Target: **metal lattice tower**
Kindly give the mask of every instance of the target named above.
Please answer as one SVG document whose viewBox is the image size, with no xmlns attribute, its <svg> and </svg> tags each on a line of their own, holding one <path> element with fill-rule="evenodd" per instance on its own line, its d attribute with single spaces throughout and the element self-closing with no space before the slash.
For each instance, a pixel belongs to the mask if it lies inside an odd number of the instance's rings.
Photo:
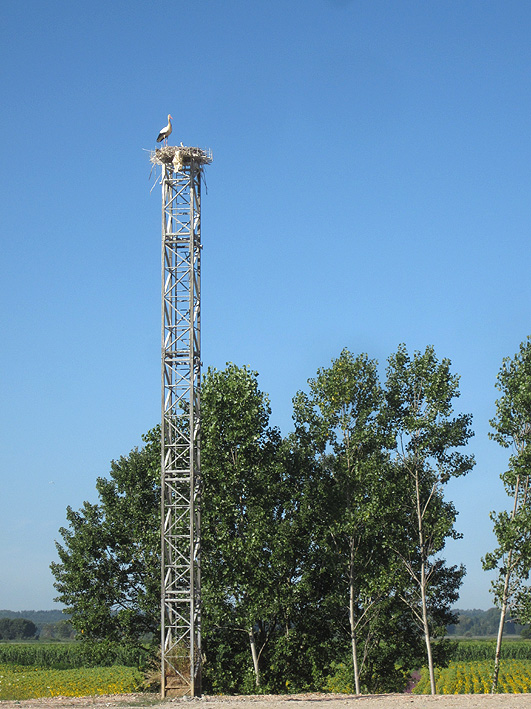
<svg viewBox="0 0 531 709">
<path fill-rule="evenodd" d="M 200 517 L 200 406 L 201 348 L 200 325 L 201 245 L 201 180 L 203 166 L 212 160 L 210 153 L 196 148 L 167 146 L 152 153 L 151 162 L 162 165 L 162 412 L 161 437 L 161 513 L 162 525 L 161 574 L 161 696 L 180 695 L 201 696 Z"/>
</svg>

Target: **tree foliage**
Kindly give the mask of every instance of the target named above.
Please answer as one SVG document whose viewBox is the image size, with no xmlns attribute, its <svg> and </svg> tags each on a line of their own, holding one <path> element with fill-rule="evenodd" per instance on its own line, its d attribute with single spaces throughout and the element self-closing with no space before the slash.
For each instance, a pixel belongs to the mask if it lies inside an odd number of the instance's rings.
<svg viewBox="0 0 531 709">
<path fill-rule="evenodd" d="M 319 542 L 325 554 L 325 563 L 334 567 L 335 587 L 333 593 L 337 596 L 343 588 L 343 615 L 348 618 L 348 634 L 351 646 L 351 663 L 356 693 L 361 693 L 360 674 L 364 676 L 366 686 L 373 673 L 374 658 L 370 651 L 378 635 L 375 630 L 382 603 L 389 596 L 393 575 L 382 545 L 382 524 L 388 504 L 390 485 L 386 475 L 393 472 L 386 459 L 385 450 L 386 433 L 381 414 L 383 394 L 378 378 L 377 363 L 365 355 L 353 356 L 346 348 L 328 369 L 320 368 L 315 378 L 309 380 L 310 395 L 299 392 L 295 400 L 296 430 L 302 437 L 313 436 L 316 450 L 326 459 L 327 446 L 333 451 L 322 471 L 327 484 L 322 498 L 323 506 L 322 515 L 328 519 Z M 362 645 L 360 658 L 358 645 L 361 641 Z M 378 657 L 384 656 L 378 647 Z"/>
<path fill-rule="evenodd" d="M 471 610 L 453 609 L 458 617 L 458 623 L 447 627 L 447 635 L 463 637 L 495 636 L 498 631 L 499 626 L 500 614 L 499 609 L 493 607 L 487 610 L 483 610 L 475 609 Z M 505 621 L 505 633 L 512 635 L 517 635 L 522 634 L 522 637 L 526 637 L 529 629 L 510 620 Z"/>
<path fill-rule="evenodd" d="M 31 621 L 24 618 L 0 618 L 0 640 L 22 640 L 32 638 L 37 634 L 37 626 Z"/>
<path fill-rule="evenodd" d="M 474 458 L 460 451 L 473 434 L 470 427 L 471 417 L 466 414 L 454 415 L 453 400 L 459 396 L 459 377 L 451 373 L 449 359 L 438 360 L 433 347 L 427 347 L 423 353 L 415 352 L 412 358 L 402 344 L 388 360 L 386 391 L 387 413 L 396 437 L 394 464 L 401 473 L 402 488 L 396 498 L 398 505 L 396 518 L 403 534 L 395 523 L 393 545 L 413 583 L 411 590 L 404 598 L 424 634 L 432 694 L 435 692 L 434 659 L 431 638 L 444 634 L 445 626 L 455 619 L 450 612 L 451 604 L 457 600 L 464 568 L 446 567 L 444 560 L 437 556 L 443 549 L 447 538 L 459 538 L 454 526 L 457 513 L 452 503 L 444 500 L 443 487 L 451 478 L 466 474 L 474 465 Z"/>
<path fill-rule="evenodd" d="M 487 570 L 498 569 L 500 575 L 492 583 L 493 595 L 498 606 L 502 605 L 506 574 L 510 574 L 509 586 L 505 592 L 509 603 L 522 622 L 530 622 L 531 616 L 528 606 L 529 589 L 526 584 L 531 568 L 531 499 L 529 493 L 529 486 L 531 474 L 531 337 L 521 344 L 519 351 L 513 358 L 505 358 L 497 378 L 496 387 L 501 394 L 496 403 L 496 415 L 491 421 L 493 431 L 489 436 L 503 447 L 511 450 L 507 470 L 500 475 L 507 493 L 512 500 L 512 510 L 491 514 L 498 546 L 484 557 L 484 566 Z"/>
<path fill-rule="evenodd" d="M 406 673 L 422 661 L 422 639 L 413 610 L 418 607 L 415 586 L 401 561 L 407 557 L 416 565 L 429 547 L 418 543 L 414 509 L 403 503 L 412 489 L 404 484 L 404 470 L 412 470 L 410 457 L 392 459 L 397 430 L 405 431 L 408 403 L 398 385 L 387 395 L 378 380 L 377 363 L 364 355 L 354 356 L 345 349 L 329 368 L 322 368 L 309 383 L 309 393 L 299 392 L 294 400 L 295 431 L 285 439 L 270 423 L 270 404 L 251 369 L 230 364 L 223 370 L 209 369 L 203 378 L 201 396 L 201 454 L 202 490 L 201 523 L 202 619 L 205 690 L 217 692 L 284 691 L 322 689 L 339 664 L 352 667 L 357 691 L 398 691 L 404 686 Z M 60 601 L 65 604 L 80 638 L 126 644 L 157 643 L 160 599 L 160 430 L 154 429 L 144 436 L 144 447 L 112 463 L 109 478 L 97 479 L 98 502 L 67 510 L 68 525 L 60 530 L 62 542 L 57 544 L 59 561 L 52 565 Z M 460 583 L 460 573 L 431 558 L 443 549 L 445 537 L 452 533 L 455 511 L 436 489 L 424 521 L 429 537 L 430 587 L 426 602 L 433 629 L 449 617 L 448 605 Z M 459 439 L 445 417 L 445 434 L 432 422 L 438 438 L 424 459 L 423 480 L 440 486 L 444 475 L 456 474 L 456 464 L 464 459 L 449 456 L 448 441 Z M 425 427 L 422 439 L 427 451 L 429 432 Z M 428 458 L 440 465 L 430 468 Z"/>
<path fill-rule="evenodd" d="M 47 623 L 42 626 L 39 635 L 39 640 L 57 640 L 61 641 L 72 640 L 76 637 L 76 632 L 69 620 L 65 619 L 54 623 Z"/>
<path fill-rule="evenodd" d="M 260 661 L 265 647 L 276 624 L 279 611 L 268 598 L 276 568 L 273 560 L 277 551 L 281 477 L 277 461 L 280 439 L 279 432 L 268 427 L 270 410 L 267 398 L 258 388 L 255 372 L 229 365 L 225 371 L 208 370 L 202 391 L 202 468 L 203 472 L 202 549 L 203 592 L 206 626 L 218 631 L 243 633 L 249 640 L 256 685 L 260 685 Z"/>
<path fill-rule="evenodd" d="M 514 617 L 521 623 L 531 622 L 531 589 L 527 582 L 531 568 L 531 492 L 529 488 L 531 479 L 531 338 L 521 344 L 519 351 L 513 359 L 505 358 L 497 378 L 496 387 L 502 396 L 496 401 L 496 415 L 490 423 L 494 430 L 489 436 L 502 446 L 512 450 L 507 471 L 500 475 L 507 493 L 512 499 L 512 510 L 491 514 L 498 546 L 484 557 L 483 565 L 486 570 L 498 570 L 498 575 L 492 583 L 492 590 L 496 604 L 500 609 L 500 615 L 493 684 L 491 689 L 496 690 L 501 653 L 501 646 L 507 612 L 512 610 Z"/>
<path fill-rule="evenodd" d="M 111 463 L 110 479 L 98 478 L 96 487 L 100 501 L 96 504 L 85 502 L 79 512 L 67 507 L 67 519 L 70 526 L 59 529 L 64 544 L 56 543 L 60 561 L 50 564 L 56 580 L 54 585 L 59 593 L 57 600 L 65 604 L 71 616 L 71 624 L 81 636 L 93 640 L 104 640 L 113 642 L 140 643 L 143 637 L 156 631 L 159 621 L 160 587 L 160 566 L 158 549 L 160 540 L 160 450 L 158 429 L 154 429 L 143 437 L 145 448 L 132 450 L 129 455 Z"/>
</svg>

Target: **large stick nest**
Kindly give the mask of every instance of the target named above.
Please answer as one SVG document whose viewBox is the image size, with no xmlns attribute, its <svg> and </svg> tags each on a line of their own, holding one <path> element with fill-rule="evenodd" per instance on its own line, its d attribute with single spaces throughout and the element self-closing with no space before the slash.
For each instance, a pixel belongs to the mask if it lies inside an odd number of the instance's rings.
<svg viewBox="0 0 531 709">
<path fill-rule="evenodd" d="M 163 165 L 168 166 L 173 165 L 175 170 L 180 170 L 183 166 L 188 165 L 193 161 L 203 165 L 208 164 L 212 162 L 212 154 L 210 150 L 204 150 L 197 147 L 190 147 L 182 146 L 164 146 L 153 151 L 151 151 L 150 160 L 153 165 Z"/>
</svg>

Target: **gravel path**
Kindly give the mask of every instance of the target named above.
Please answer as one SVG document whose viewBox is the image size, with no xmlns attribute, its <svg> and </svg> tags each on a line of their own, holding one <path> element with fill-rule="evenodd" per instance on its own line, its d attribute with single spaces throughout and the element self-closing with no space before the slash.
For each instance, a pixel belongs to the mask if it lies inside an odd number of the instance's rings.
<svg viewBox="0 0 531 709">
<path fill-rule="evenodd" d="M 156 695 L 136 694 L 73 698 L 61 697 L 26 700 L 22 701 L 0 701 L 0 709 L 62 709 L 68 707 L 76 709 L 135 707 L 139 709 L 163 708 L 172 709 L 405 709 L 496 709 L 531 709 L 531 694 L 465 695 L 440 695 L 434 696 L 403 694 L 371 695 L 342 695 L 320 694 L 243 696 L 205 696 L 200 699 L 183 698 L 162 700 Z"/>
</svg>

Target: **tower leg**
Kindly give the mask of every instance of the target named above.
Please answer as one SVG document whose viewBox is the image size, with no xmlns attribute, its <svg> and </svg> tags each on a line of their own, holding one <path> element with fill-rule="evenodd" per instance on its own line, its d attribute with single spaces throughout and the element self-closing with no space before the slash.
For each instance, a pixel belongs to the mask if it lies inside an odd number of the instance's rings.
<svg viewBox="0 0 531 709">
<path fill-rule="evenodd" d="M 192 160 L 177 173 L 171 165 L 163 166 L 162 189 L 162 404 L 161 449 L 161 692 L 163 696 L 201 696 L 201 608 L 200 585 L 200 393 L 201 363 L 200 320 L 201 244 L 200 213 L 201 163 Z"/>
</svg>

